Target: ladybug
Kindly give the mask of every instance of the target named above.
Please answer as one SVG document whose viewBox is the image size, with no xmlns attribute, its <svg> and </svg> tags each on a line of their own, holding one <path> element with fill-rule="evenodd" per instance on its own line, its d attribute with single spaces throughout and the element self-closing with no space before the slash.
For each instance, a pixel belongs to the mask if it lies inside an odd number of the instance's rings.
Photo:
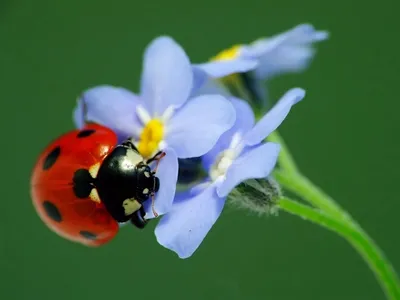
<svg viewBox="0 0 400 300">
<path fill-rule="evenodd" d="M 160 152 L 146 161 L 140 154 L 130 137 L 118 145 L 118 138 L 115 132 L 108 128 L 98 124 L 88 124 L 81 130 L 72 130 L 62 135 L 47 146 L 38 159 L 34 167 L 31 179 L 31 194 L 34 206 L 41 220 L 54 232 L 68 240 L 80 243 L 87 246 L 100 246 L 110 241 L 118 232 L 120 223 L 129 221 L 138 228 L 143 229 L 147 222 L 144 217 L 145 213 L 143 203 L 151 198 L 154 215 L 158 216 L 154 210 L 154 197 L 160 186 L 159 178 L 155 176 L 159 160 L 164 156 L 165 152 Z M 149 165 L 153 162 L 157 162 L 156 166 L 153 171 Z"/>
</svg>

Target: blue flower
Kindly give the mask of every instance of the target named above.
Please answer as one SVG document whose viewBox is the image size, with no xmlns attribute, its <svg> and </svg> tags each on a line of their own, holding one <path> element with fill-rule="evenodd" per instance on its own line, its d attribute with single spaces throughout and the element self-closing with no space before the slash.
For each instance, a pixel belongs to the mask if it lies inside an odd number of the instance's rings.
<svg viewBox="0 0 400 300">
<path fill-rule="evenodd" d="M 208 173 L 208 178 L 202 183 L 189 192 L 178 195 L 169 213 L 163 216 L 156 228 L 155 232 L 158 242 L 165 247 L 177 253 L 180 258 L 190 257 L 197 249 L 222 212 L 227 197 L 236 186 L 246 180 L 264 178 L 268 176 L 275 166 L 280 148 L 276 143 L 264 142 L 265 138 L 281 124 L 288 114 L 292 106 L 304 97 L 305 91 L 299 88 L 294 88 L 286 93 L 276 105 L 263 117 L 256 124 L 253 112 L 249 105 L 245 102 L 236 98 L 231 99 L 236 111 L 236 121 L 233 127 L 222 135 L 213 149 L 203 157 L 203 164 Z"/>
<path fill-rule="evenodd" d="M 227 72 L 222 72 L 221 64 L 227 64 L 227 66 L 240 65 L 243 67 L 241 72 L 245 72 L 253 70 L 260 81 L 282 73 L 303 71 L 307 67 L 315 52 L 312 46 L 313 43 L 322 41 L 327 39 L 329 35 L 327 31 L 316 31 L 312 25 L 308 24 L 301 24 L 287 31 L 268 38 L 262 38 L 248 45 L 236 45 L 229 49 L 223 51 L 210 62 L 196 65 L 201 69 L 211 76 L 215 78 L 225 77 L 232 70 L 227 68 Z"/>
<path fill-rule="evenodd" d="M 252 103 L 261 108 L 265 108 L 267 95 L 263 83 L 266 80 L 278 75 L 289 73 L 300 72 L 306 69 L 316 53 L 313 44 L 327 39 L 329 35 L 327 31 L 317 31 L 311 24 L 301 24 L 287 31 L 268 38 L 262 38 L 248 45 L 242 44 L 236 45 L 221 52 L 213 58 L 209 62 L 195 65 L 198 68 L 206 73 L 208 79 L 197 92 L 198 94 L 217 93 L 223 95 L 233 94 Z"/>
<path fill-rule="evenodd" d="M 190 63 L 189 59 L 183 49 L 171 37 L 159 37 L 152 41 L 145 51 L 139 96 L 123 88 L 110 86 L 98 86 L 86 91 L 79 100 L 74 112 L 74 118 L 77 128 L 82 127 L 85 122 L 94 122 L 107 126 L 112 129 L 122 138 L 133 137 L 137 147 L 144 158 L 149 158 L 162 149 L 167 155 L 161 160 L 157 175 L 160 179 L 160 188 L 155 200 L 155 210 L 159 215 L 167 212 L 171 206 L 175 192 L 178 169 L 178 158 L 187 158 L 201 156 L 210 150 L 224 132 L 231 128 L 235 120 L 235 111 L 229 100 L 219 95 L 203 95 L 189 100 L 192 89 L 201 84 L 202 76 Z M 153 213 L 146 202 L 146 218 L 154 217 Z"/>
</svg>

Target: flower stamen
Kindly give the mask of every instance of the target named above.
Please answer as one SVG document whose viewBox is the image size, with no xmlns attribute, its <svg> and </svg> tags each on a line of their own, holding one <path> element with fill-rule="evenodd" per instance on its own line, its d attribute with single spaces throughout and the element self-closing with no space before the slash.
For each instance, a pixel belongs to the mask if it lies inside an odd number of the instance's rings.
<svg viewBox="0 0 400 300">
<path fill-rule="evenodd" d="M 226 174 L 229 168 L 238 156 L 239 156 L 243 149 L 242 136 L 240 132 L 236 132 L 233 136 L 230 144 L 228 148 L 221 152 L 217 157 L 215 161 L 210 169 L 209 175 L 213 182 L 217 180 L 225 178 L 225 174 Z"/>
<path fill-rule="evenodd" d="M 233 162 L 236 156 L 236 153 L 231 149 L 227 149 L 223 151 L 217 156 L 217 157 L 214 163 L 210 169 L 209 175 L 212 181 L 216 181 L 219 177 L 224 178 L 227 171 Z"/>
<path fill-rule="evenodd" d="M 162 118 L 163 122 L 168 122 L 170 120 L 174 113 L 175 109 L 173 106 L 171 106 L 167 107 L 167 108 L 162 115 L 161 120 Z"/>
<path fill-rule="evenodd" d="M 242 145 L 241 147 L 242 138 L 242 134 L 240 132 L 236 132 L 233 136 L 229 147 L 231 149 L 239 148 L 241 152 Z"/>
<path fill-rule="evenodd" d="M 147 111 L 142 105 L 138 105 L 136 109 L 137 115 L 140 121 L 145 125 L 151 121 L 151 117 L 149 113 Z"/>
</svg>

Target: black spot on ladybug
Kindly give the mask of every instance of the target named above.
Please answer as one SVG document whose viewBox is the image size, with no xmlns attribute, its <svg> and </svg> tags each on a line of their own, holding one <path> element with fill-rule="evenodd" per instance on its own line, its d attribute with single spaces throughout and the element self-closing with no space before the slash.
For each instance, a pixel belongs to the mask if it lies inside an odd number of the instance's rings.
<svg viewBox="0 0 400 300">
<path fill-rule="evenodd" d="M 89 240 L 96 240 L 97 236 L 97 235 L 88 231 L 81 231 L 79 232 L 81 236 Z"/>
<path fill-rule="evenodd" d="M 43 170 L 47 170 L 51 168 L 54 165 L 58 158 L 61 152 L 61 148 L 58 146 L 57 146 L 49 153 L 48 154 L 45 159 L 42 166 Z"/>
<path fill-rule="evenodd" d="M 54 204 L 49 201 L 44 201 L 43 204 L 44 210 L 45 208 L 46 213 L 52 220 L 56 222 L 60 222 L 62 221 L 62 217 L 61 214 L 58 209 Z"/>
<path fill-rule="evenodd" d="M 77 138 L 84 138 L 89 136 L 93 134 L 94 132 L 95 134 L 95 130 L 93 129 L 85 129 L 87 130 L 82 130 L 77 134 Z"/>
<path fill-rule="evenodd" d="M 81 198 L 85 198 L 89 197 L 91 191 L 94 187 L 94 180 L 91 175 L 87 169 L 79 169 L 74 173 L 73 180 L 73 190 L 76 197 Z"/>
</svg>

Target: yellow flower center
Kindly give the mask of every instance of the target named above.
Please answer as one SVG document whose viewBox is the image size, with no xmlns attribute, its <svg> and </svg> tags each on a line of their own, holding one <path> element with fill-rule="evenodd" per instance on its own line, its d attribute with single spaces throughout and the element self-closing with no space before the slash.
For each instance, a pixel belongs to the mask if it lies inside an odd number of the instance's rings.
<svg viewBox="0 0 400 300">
<path fill-rule="evenodd" d="M 138 147 L 140 154 L 145 158 L 150 158 L 158 149 L 159 144 L 163 139 L 164 131 L 164 127 L 161 121 L 157 119 L 153 119 L 147 123 L 140 136 Z"/>
<path fill-rule="evenodd" d="M 235 58 L 238 57 L 240 48 L 241 48 L 241 45 L 235 45 L 230 48 L 226 49 L 222 51 L 212 58 L 211 57 L 211 61 L 219 61 L 230 60 Z"/>
<path fill-rule="evenodd" d="M 233 45 L 233 46 L 229 48 L 222 51 L 215 56 L 211 58 L 211 61 L 224 61 L 234 59 L 238 57 L 240 52 L 240 47 L 241 49 L 242 45 Z M 225 86 L 230 89 L 238 90 L 242 90 L 242 83 L 240 78 L 238 74 L 236 73 L 224 77 L 219 79 L 220 82 Z"/>
</svg>

